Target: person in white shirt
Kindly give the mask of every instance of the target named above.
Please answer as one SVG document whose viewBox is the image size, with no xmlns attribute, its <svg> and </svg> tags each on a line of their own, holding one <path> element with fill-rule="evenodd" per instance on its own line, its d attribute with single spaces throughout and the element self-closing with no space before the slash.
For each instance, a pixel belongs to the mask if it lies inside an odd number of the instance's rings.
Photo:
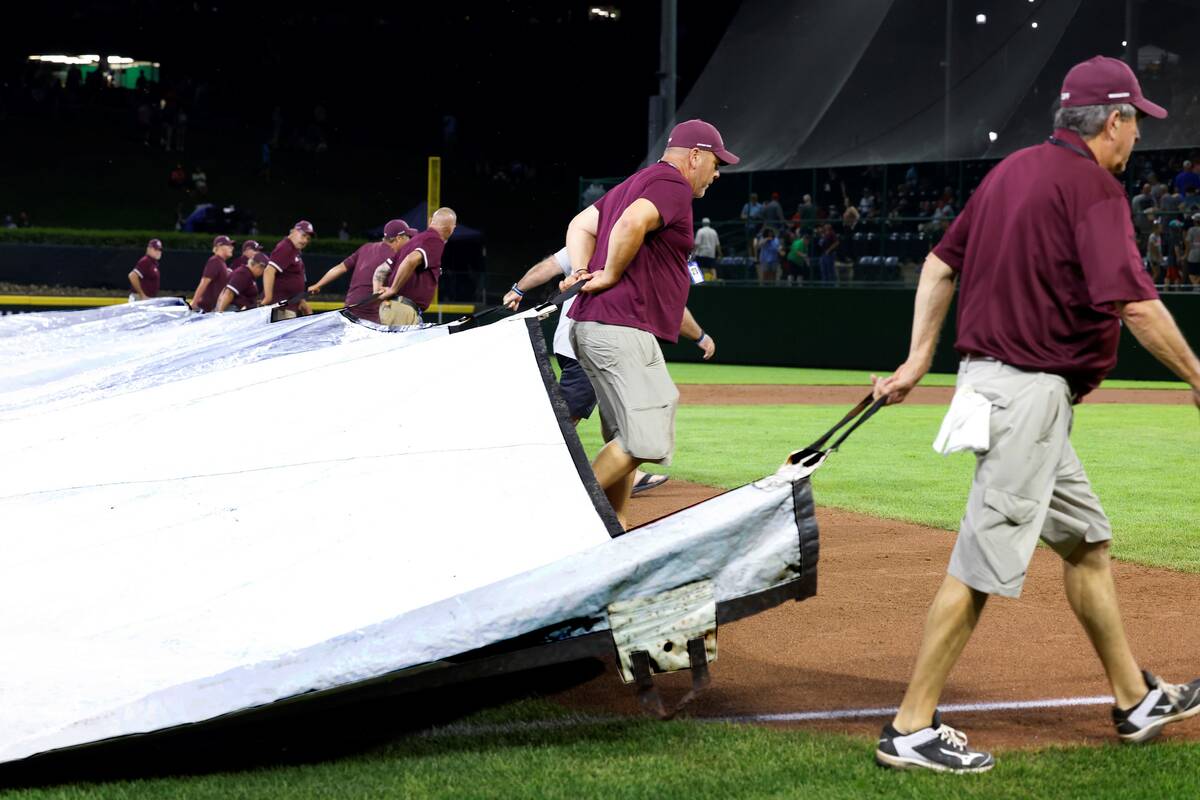
<svg viewBox="0 0 1200 800">
<path fill-rule="evenodd" d="M 717 260 L 721 255 L 721 248 L 719 236 L 711 226 L 711 220 L 706 217 L 701 220 L 701 227 L 695 232 L 693 256 L 702 271 L 715 269 Z"/>
</svg>

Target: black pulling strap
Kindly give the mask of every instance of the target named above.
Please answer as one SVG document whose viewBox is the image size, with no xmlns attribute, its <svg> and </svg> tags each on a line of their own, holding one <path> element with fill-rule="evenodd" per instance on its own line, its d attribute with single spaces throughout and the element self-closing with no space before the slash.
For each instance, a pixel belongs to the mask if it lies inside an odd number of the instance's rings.
<svg viewBox="0 0 1200 800">
<path fill-rule="evenodd" d="M 534 310 L 540 311 L 555 306 L 561 308 L 562 304 L 572 297 L 578 294 L 585 282 L 581 281 L 575 283 L 565 291 L 536 306 Z M 466 315 L 448 324 L 459 326 L 479 320 L 506 307 L 501 304 L 476 313 Z"/>
<path fill-rule="evenodd" d="M 887 403 L 886 395 L 872 402 L 873 393 L 868 395 L 821 437 L 808 446 L 789 455 L 787 463 L 792 464 L 804 463 L 805 466 L 812 466 L 822 457 L 837 450 L 850 434 L 865 422 Z M 821 449 L 842 427 L 853 420 L 853 424 L 827 449 Z"/>
</svg>

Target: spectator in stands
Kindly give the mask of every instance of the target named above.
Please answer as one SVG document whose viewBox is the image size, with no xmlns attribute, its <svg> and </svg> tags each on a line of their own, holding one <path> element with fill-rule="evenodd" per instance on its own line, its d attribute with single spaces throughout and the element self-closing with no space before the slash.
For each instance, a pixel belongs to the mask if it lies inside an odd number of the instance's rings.
<svg viewBox="0 0 1200 800">
<path fill-rule="evenodd" d="M 18 227 L 23 228 L 31 227 L 31 222 L 29 214 L 25 211 L 21 211 L 18 215 L 17 222 Z"/>
<path fill-rule="evenodd" d="M 1184 238 L 1185 273 L 1188 281 L 1193 287 L 1200 285 L 1200 213 L 1192 215 L 1191 226 L 1187 231 Z"/>
<path fill-rule="evenodd" d="M 343 221 L 340 226 L 338 232 L 338 239 L 341 241 L 346 241 L 350 239 L 349 225 L 347 221 Z"/>
<path fill-rule="evenodd" d="M 859 201 L 857 208 L 861 216 L 867 217 L 877 210 L 876 199 L 874 191 L 868 186 L 864 191 L 862 196 Z"/>
<path fill-rule="evenodd" d="M 817 209 L 810 194 L 804 194 L 802 203 L 797 207 L 797 211 L 793 217 L 794 221 L 798 222 L 800 229 L 805 232 L 811 231 L 817 220 Z"/>
<path fill-rule="evenodd" d="M 816 249 L 820 253 L 819 266 L 819 279 L 824 282 L 835 283 L 837 278 L 836 269 L 835 255 L 840 245 L 840 240 L 831 223 L 825 223 Z"/>
<path fill-rule="evenodd" d="M 706 217 L 701 220 L 701 226 L 697 231 L 694 238 L 694 249 L 693 253 L 695 260 L 702 271 L 715 270 L 717 260 L 721 255 L 721 247 L 718 233 L 711 226 L 711 220 Z"/>
<path fill-rule="evenodd" d="M 783 266 L 785 276 L 788 283 L 799 283 L 810 277 L 809 251 L 810 243 L 810 236 L 807 230 L 800 230 L 789 246 L 786 257 L 786 261 Z"/>
<path fill-rule="evenodd" d="M 1183 220 L 1177 216 L 1165 220 L 1163 239 L 1164 258 L 1166 266 L 1167 282 L 1177 287 L 1184 282 L 1183 270 L 1186 262 L 1185 246 L 1185 237 L 1187 226 Z"/>
<path fill-rule="evenodd" d="M 1147 236 L 1145 255 L 1146 265 L 1155 284 L 1159 283 L 1162 277 L 1164 263 L 1162 227 L 1159 222 L 1153 222 L 1151 229 Z"/>
<path fill-rule="evenodd" d="M 1163 217 L 1168 223 L 1172 219 L 1184 219 L 1182 197 L 1178 190 L 1172 185 L 1158 184 L 1152 192 L 1157 190 L 1161 187 L 1162 191 L 1155 200 L 1154 206 L 1157 210 L 1158 216 Z"/>
<path fill-rule="evenodd" d="M 1148 215 L 1146 211 L 1151 211 L 1154 207 L 1154 201 L 1152 195 L 1152 187 L 1150 183 L 1143 183 L 1140 193 L 1133 197 L 1130 204 L 1134 226 L 1137 233 L 1140 245 L 1144 245 L 1148 236 L 1154 225 L 1154 218 L 1153 213 Z"/>
<path fill-rule="evenodd" d="M 1193 163 L 1189 160 L 1185 160 L 1180 171 L 1175 177 L 1172 183 L 1173 187 L 1182 195 L 1186 194 L 1189 188 L 1194 188 L 1200 190 L 1200 175 L 1195 172 L 1193 168 Z"/>
<path fill-rule="evenodd" d="M 196 166 L 193 171 L 191 177 L 192 186 L 197 195 L 201 197 L 207 195 L 207 177 L 205 172 L 200 166 Z"/>
<path fill-rule="evenodd" d="M 5 214 L 3 221 L 3 227 L 6 229 L 14 229 L 18 227 L 18 226 L 12 214 Z"/>
<path fill-rule="evenodd" d="M 1181 209 L 1185 218 L 1197 212 L 1200 212 L 1200 189 L 1190 187 L 1181 201 Z"/>
<path fill-rule="evenodd" d="M 782 247 L 773 228 L 765 225 L 756 244 L 757 256 L 757 273 L 759 283 L 773 283 L 778 280 L 783 251 Z"/>
<path fill-rule="evenodd" d="M 173 188 L 178 189 L 184 189 L 187 178 L 182 164 L 177 163 L 168 175 L 168 185 Z"/>
<path fill-rule="evenodd" d="M 780 202 L 780 194 L 777 192 L 772 192 L 770 201 L 765 204 L 763 210 L 763 224 L 773 227 L 777 233 L 782 230 L 786 222 L 782 206 Z"/>
<path fill-rule="evenodd" d="M 756 255 L 755 246 L 756 239 L 764 212 L 763 205 L 759 202 L 757 193 L 751 193 L 741 212 L 740 218 L 746 221 L 745 231 L 748 253 L 753 259 Z"/>
</svg>

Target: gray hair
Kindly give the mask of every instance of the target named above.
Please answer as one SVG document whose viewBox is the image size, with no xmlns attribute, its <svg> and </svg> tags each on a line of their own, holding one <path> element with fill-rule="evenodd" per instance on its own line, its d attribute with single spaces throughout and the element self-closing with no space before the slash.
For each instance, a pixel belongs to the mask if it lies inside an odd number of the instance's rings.
<svg viewBox="0 0 1200 800">
<path fill-rule="evenodd" d="M 1053 127 L 1070 130 L 1089 140 L 1098 135 L 1103 129 L 1105 123 L 1113 111 L 1118 111 L 1122 119 L 1133 118 L 1137 113 L 1136 107 L 1127 103 L 1064 107 L 1060 106 L 1055 113 Z"/>
</svg>

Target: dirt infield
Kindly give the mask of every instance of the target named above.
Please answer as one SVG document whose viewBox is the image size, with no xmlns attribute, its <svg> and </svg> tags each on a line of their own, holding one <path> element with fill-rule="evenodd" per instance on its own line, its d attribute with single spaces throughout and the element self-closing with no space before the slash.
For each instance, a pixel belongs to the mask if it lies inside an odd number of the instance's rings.
<svg viewBox="0 0 1200 800">
<path fill-rule="evenodd" d="M 737 385 L 681 384 L 679 388 L 682 404 L 703 405 L 813 404 L 854 405 L 870 391 L 868 386 L 855 386 L 759 385 L 755 384 Z M 1192 394 L 1186 390 L 1162 389 L 1098 389 L 1085 398 L 1085 403 L 1192 404 Z M 906 403 L 948 405 L 954 392 L 952 387 L 918 387 L 906 399 Z"/>
<path fill-rule="evenodd" d="M 955 537 L 952 532 L 819 507 L 821 547 L 817 595 L 720 628 L 718 661 L 713 665 L 713 686 L 684 713 L 696 719 L 893 707 L 900 702 L 915 657 L 925 611 L 942 578 Z M 1059 557 L 1043 546 L 1035 553 L 1021 600 L 992 599 L 944 694 L 942 704 L 977 703 L 1099 697 L 1110 693 L 1102 669 L 1064 597 Z M 1200 634 L 1188 618 L 1200 604 L 1200 576 L 1117 562 L 1115 577 L 1131 642 L 1141 664 L 1171 681 L 1188 681 L 1200 674 Z M 1096 744 L 1115 741 L 1107 704 L 1047 709 L 959 712 L 946 719 L 966 729 L 978 746 L 1039 747 L 1055 744 Z M 808 402 L 852 403 L 861 397 L 861 387 L 681 386 L 689 403 Z M 553 695 L 557 701 L 583 711 L 640 713 L 632 689 L 622 685 L 610 663 L 604 675 Z M 631 521 L 637 525 L 717 494 L 719 490 L 674 480 L 631 501 Z M 877 717 L 783 723 L 816 730 L 875 735 L 886 718 Z M 658 678 L 668 702 L 684 693 L 691 679 L 683 673 Z M 1200 719 L 1167 728 L 1166 738 L 1200 740 Z M 814 499 L 821 504 L 820 473 L 814 480 Z M 746 400 L 757 392 L 764 398 L 799 398 Z M 1157 391 L 1157 395 L 1189 394 Z"/>
</svg>

